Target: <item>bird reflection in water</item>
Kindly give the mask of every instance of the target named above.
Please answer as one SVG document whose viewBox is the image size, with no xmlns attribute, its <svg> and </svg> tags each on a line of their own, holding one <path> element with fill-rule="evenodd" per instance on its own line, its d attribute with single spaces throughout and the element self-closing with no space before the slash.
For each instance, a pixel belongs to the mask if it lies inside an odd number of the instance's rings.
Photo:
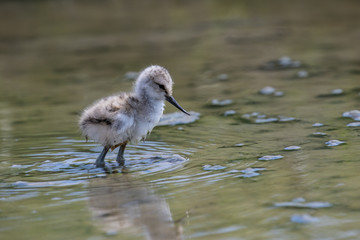
<svg viewBox="0 0 360 240">
<path fill-rule="evenodd" d="M 100 178 L 92 179 L 90 183 L 90 190 L 89 207 L 92 213 L 94 219 L 104 232 L 108 234 L 124 233 L 125 234 L 137 234 L 141 232 L 145 235 L 145 239 L 152 240 L 179 240 L 183 239 L 182 234 L 182 228 L 180 223 L 175 223 L 173 219 L 167 202 L 162 198 L 156 195 L 152 189 L 144 183 L 132 180 L 130 174 L 124 174 L 120 175 L 109 175 L 105 178 Z"/>
</svg>

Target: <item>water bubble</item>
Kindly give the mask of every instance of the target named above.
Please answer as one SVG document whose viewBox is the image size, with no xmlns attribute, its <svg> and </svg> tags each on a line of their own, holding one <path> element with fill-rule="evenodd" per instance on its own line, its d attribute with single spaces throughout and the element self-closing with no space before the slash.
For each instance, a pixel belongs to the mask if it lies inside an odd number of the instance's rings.
<svg viewBox="0 0 360 240">
<path fill-rule="evenodd" d="M 303 197 L 300 197 L 292 199 L 292 202 L 306 202 L 306 201 Z"/>
<path fill-rule="evenodd" d="M 327 202 L 309 202 L 305 204 L 306 207 L 311 208 L 325 208 L 332 207 L 333 205 Z"/>
<path fill-rule="evenodd" d="M 303 70 L 302 70 L 298 72 L 297 75 L 299 78 L 305 78 L 309 76 L 309 73 L 307 71 Z"/>
<path fill-rule="evenodd" d="M 234 110 L 228 110 L 224 112 L 224 116 L 231 116 L 236 114 L 236 111 Z"/>
<path fill-rule="evenodd" d="M 330 147 L 335 146 L 342 145 L 340 144 L 345 144 L 345 142 L 337 140 L 331 140 L 327 142 L 325 142 L 326 145 Z"/>
<path fill-rule="evenodd" d="M 350 110 L 352 111 L 345 112 L 341 115 L 344 117 L 351 118 L 356 121 L 360 121 L 360 111 L 358 110 Z"/>
<path fill-rule="evenodd" d="M 284 96 L 284 92 L 282 91 L 275 91 L 274 94 L 274 96 L 279 97 L 280 97 Z"/>
<path fill-rule="evenodd" d="M 349 127 L 360 127 L 360 122 L 353 122 L 346 125 Z"/>
<path fill-rule="evenodd" d="M 279 59 L 279 64 L 283 66 L 288 66 L 292 64 L 292 62 L 291 58 L 287 56 L 284 56 Z"/>
<path fill-rule="evenodd" d="M 234 145 L 237 147 L 241 147 L 245 145 L 243 143 L 239 143 Z"/>
<path fill-rule="evenodd" d="M 267 118 L 263 119 L 259 118 L 261 119 L 257 118 L 259 119 L 255 119 L 255 123 L 264 123 L 277 122 L 278 120 L 278 118 Z"/>
<path fill-rule="evenodd" d="M 285 122 L 294 121 L 297 119 L 293 117 L 291 117 L 279 116 L 279 121 L 281 122 Z"/>
<path fill-rule="evenodd" d="M 315 132 L 313 133 L 312 134 L 312 135 L 317 136 L 325 136 L 328 134 L 321 132 Z"/>
<path fill-rule="evenodd" d="M 321 127 L 325 125 L 322 123 L 316 122 L 318 123 L 315 123 L 311 126 L 316 127 Z"/>
<path fill-rule="evenodd" d="M 291 222 L 303 224 L 307 224 L 317 222 L 321 221 L 319 219 L 319 218 L 314 217 L 308 214 L 295 214 L 291 216 Z"/>
<path fill-rule="evenodd" d="M 62 198 L 58 197 L 55 197 L 51 198 L 51 200 L 58 201 L 58 200 L 62 200 Z"/>
<path fill-rule="evenodd" d="M 343 94 L 343 90 L 341 89 L 335 89 L 331 91 L 331 94 L 335 95 L 339 95 Z"/>
<path fill-rule="evenodd" d="M 280 70 L 294 68 L 298 68 L 302 65 L 300 61 L 294 60 L 287 56 L 284 56 L 276 60 L 269 61 L 262 65 L 260 68 L 264 70 Z"/>
<path fill-rule="evenodd" d="M 270 95 L 274 94 L 275 90 L 275 88 L 268 86 L 267 86 L 263 88 L 258 92 L 261 94 L 266 95 Z"/>
<path fill-rule="evenodd" d="M 257 159 L 260 160 L 266 161 L 275 160 L 283 158 L 283 156 L 279 155 L 266 155 Z"/>
<path fill-rule="evenodd" d="M 217 106 L 223 106 L 232 104 L 234 102 L 230 99 L 227 99 L 223 100 L 213 99 L 211 102 L 212 105 Z"/>
<path fill-rule="evenodd" d="M 280 65 L 284 68 L 292 68 L 292 67 L 296 68 L 301 66 L 301 62 L 299 61 L 293 61 L 290 57 L 286 56 L 281 57 L 278 61 L 279 65 Z"/>
<path fill-rule="evenodd" d="M 222 81 L 228 80 L 229 78 L 228 74 L 220 74 L 217 76 L 217 80 Z"/>
<path fill-rule="evenodd" d="M 284 96 L 284 92 L 282 91 L 278 91 L 274 88 L 269 86 L 267 86 L 265 87 L 260 90 L 259 91 L 260 94 L 265 95 L 272 95 L 278 97 Z"/>
<path fill-rule="evenodd" d="M 285 147 L 284 150 L 288 151 L 292 151 L 301 149 L 301 147 L 299 146 L 287 146 L 289 147 Z"/>
</svg>

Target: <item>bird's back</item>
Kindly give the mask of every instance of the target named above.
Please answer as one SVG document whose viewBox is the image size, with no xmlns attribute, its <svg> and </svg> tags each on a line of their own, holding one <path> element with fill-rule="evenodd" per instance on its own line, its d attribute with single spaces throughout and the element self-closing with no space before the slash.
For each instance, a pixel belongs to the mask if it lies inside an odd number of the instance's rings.
<svg viewBox="0 0 360 240">
<path fill-rule="evenodd" d="M 126 93 L 121 93 L 121 94 L 100 99 L 85 109 L 80 118 L 79 125 L 85 137 L 95 140 L 104 145 L 111 146 L 118 144 L 127 140 L 128 137 L 125 131 L 133 126 L 133 118 L 131 112 L 132 97 Z"/>
</svg>

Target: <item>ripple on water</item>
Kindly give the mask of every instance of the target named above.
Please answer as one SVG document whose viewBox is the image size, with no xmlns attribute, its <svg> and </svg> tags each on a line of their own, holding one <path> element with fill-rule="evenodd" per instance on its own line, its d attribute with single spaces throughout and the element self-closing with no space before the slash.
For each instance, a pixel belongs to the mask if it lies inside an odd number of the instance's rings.
<svg viewBox="0 0 360 240">
<path fill-rule="evenodd" d="M 18 181 L 14 183 L 11 184 L 11 187 L 20 188 L 34 188 L 53 187 L 58 187 L 71 186 L 73 185 L 84 184 L 88 182 L 85 180 L 58 180 L 56 181 L 52 181 L 36 182 Z"/>
<path fill-rule="evenodd" d="M 204 165 L 203 168 L 203 170 L 208 171 L 221 170 L 226 168 L 225 166 L 217 165 Z"/>
<path fill-rule="evenodd" d="M 23 167 L 23 169 L 32 167 L 36 164 L 23 165 L 15 164 L 10 167 L 14 168 L 18 168 L 22 169 Z"/>
<path fill-rule="evenodd" d="M 243 174 L 237 176 L 239 177 L 246 178 L 250 178 L 255 177 L 261 175 L 259 172 L 259 171 L 263 171 L 267 169 L 265 168 L 248 168 L 244 170 L 239 171 L 243 173 Z"/>
<path fill-rule="evenodd" d="M 225 171 L 217 171 L 219 170 L 223 170 L 229 167 L 218 165 L 205 165 L 203 168 L 204 171 L 199 173 L 188 175 L 182 175 L 172 176 L 165 178 L 160 178 L 152 181 L 153 183 L 160 184 L 172 184 L 180 186 L 183 186 L 190 183 L 199 182 L 206 182 L 206 184 L 211 184 L 220 181 L 224 180 L 226 178 L 248 178 L 255 177 L 261 175 L 258 171 L 263 171 L 267 168 L 249 168 L 242 170 L 233 169 Z M 240 176 L 239 173 L 243 173 Z"/>
<path fill-rule="evenodd" d="M 27 199 L 39 196 L 39 193 L 37 192 L 28 192 L 21 194 L 16 194 L 16 192 L 11 194 L 15 195 L 13 196 L 6 197 L 2 197 L 1 196 L 0 201 L 11 202 Z"/>
<path fill-rule="evenodd" d="M 48 148 L 43 152 L 39 149 L 35 149 L 35 153 L 27 156 L 33 164 L 15 164 L 10 167 L 28 178 L 30 180 L 19 178 L 11 182 L 0 183 L 2 190 L 0 192 L 0 201 L 9 202 L 19 201 L 39 197 L 43 193 L 36 190 L 43 188 L 60 188 L 74 186 L 77 190 L 79 186 L 88 184 L 90 178 L 101 177 L 106 176 L 106 170 L 95 167 L 94 162 L 102 148 L 96 144 L 91 144 L 80 141 L 65 138 L 58 141 L 59 148 L 54 147 Z M 149 174 L 161 172 L 168 172 L 183 166 L 188 159 L 179 155 L 175 154 L 175 150 L 169 145 L 162 142 L 155 142 L 147 141 L 135 146 L 129 146 L 125 156 L 127 159 L 126 166 L 129 172 L 135 171 L 139 174 Z M 110 168 L 116 164 L 116 152 L 110 152 L 107 157 L 106 166 Z M 53 204 L 65 204 L 71 201 L 77 201 L 82 199 L 83 194 L 73 199 L 69 200 L 60 199 L 56 193 L 51 200 L 60 200 Z M 70 146 L 64 149 L 65 141 Z M 76 150 L 83 147 L 86 151 Z M 114 159 L 109 163 L 107 160 Z M 182 154 L 189 154 L 189 152 L 185 152 Z"/>
<path fill-rule="evenodd" d="M 130 171 L 135 171 L 139 173 L 140 174 L 148 174 L 160 172 L 165 172 L 172 171 L 179 168 L 183 166 L 184 163 L 188 161 L 188 159 L 181 156 L 177 154 L 171 154 L 173 155 L 152 156 L 146 157 L 148 158 L 135 159 L 127 162 L 126 166 L 129 170 Z"/>
<path fill-rule="evenodd" d="M 64 141 L 73 147 L 77 146 L 86 149 L 86 151 L 81 151 L 70 148 L 57 148 L 49 149 L 45 152 L 40 152 L 26 156 L 36 159 L 34 164 L 28 165 L 21 165 L 17 164 L 12 167 L 24 172 L 26 176 L 30 176 L 34 179 L 34 183 L 18 182 L 14 186 L 32 187 L 46 185 L 44 186 L 59 185 L 57 184 L 71 185 L 77 180 L 81 181 L 90 177 L 104 176 L 105 172 L 116 172 L 122 170 L 118 166 L 115 160 L 118 151 L 109 152 L 105 160 L 106 164 L 106 170 L 100 168 L 96 168 L 94 164 L 95 160 L 101 151 L 102 147 L 97 144 L 91 144 L 80 141 L 69 139 L 61 139 L 58 145 L 64 146 Z M 158 142 L 146 141 L 134 146 L 134 145 L 129 146 L 125 152 L 126 166 L 129 171 L 136 171 L 141 174 L 155 173 L 161 171 L 170 171 L 182 166 L 188 159 L 176 154 L 174 149 L 169 145 L 162 142 Z M 44 172 L 51 173 L 51 181 L 42 184 Z M 57 182 L 54 180 L 65 179 L 73 179 L 69 182 Z M 183 154 L 187 155 L 190 152 L 184 151 Z M 39 183 L 35 183 L 38 178 Z"/>
</svg>

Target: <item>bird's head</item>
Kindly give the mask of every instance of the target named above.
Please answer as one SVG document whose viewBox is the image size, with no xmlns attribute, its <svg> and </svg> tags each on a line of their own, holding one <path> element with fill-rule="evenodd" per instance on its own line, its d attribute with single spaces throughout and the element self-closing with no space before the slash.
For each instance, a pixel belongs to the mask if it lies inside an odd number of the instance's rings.
<svg viewBox="0 0 360 240">
<path fill-rule="evenodd" d="M 171 77 L 169 73 L 165 68 L 160 66 L 154 65 L 155 66 L 150 66 L 143 70 L 140 74 L 137 80 L 136 80 L 134 89 L 137 96 L 141 98 L 148 98 L 158 100 L 166 100 L 183 112 L 188 115 L 191 115 L 181 107 L 176 101 L 172 95 L 172 90 L 173 82 Z"/>
</svg>

